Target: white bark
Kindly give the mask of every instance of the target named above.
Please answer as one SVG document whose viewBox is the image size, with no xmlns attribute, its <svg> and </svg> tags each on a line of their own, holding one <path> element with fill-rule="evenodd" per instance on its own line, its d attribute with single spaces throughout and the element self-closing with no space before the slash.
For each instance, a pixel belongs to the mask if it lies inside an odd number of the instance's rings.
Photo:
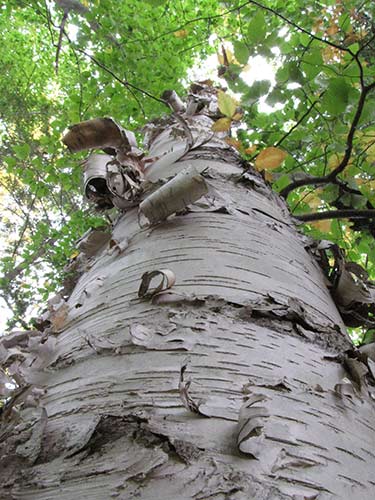
<svg viewBox="0 0 375 500">
<path fill-rule="evenodd" d="M 149 157 L 160 157 L 145 175 L 155 182 L 191 167 L 204 174 L 210 192 L 186 211 L 152 227 L 139 227 L 137 208 L 130 209 L 116 223 L 111 240 L 118 243 L 118 252 L 105 246 L 79 281 L 68 302 L 69 311 L 64 328 L 57 336 L 56 363 L 33 374 L 33 383 L 47 390 L 37 407 L 22 410 L 23 423 L 15 430 L 12 421 L 5 422 L 0 476 L 5 498 L 28 499 L 204 499 L 326 499 L 373 498 L 375 445 L 374 406 L 365 393 L 340 397 L 334 389 L 346 375 L 341 365 L 323 357 L 333 351 L 342 351 L 350 346 L 342 320 L 328 292 L 323 274 L 305 247 L 305 238 L 298 233 L 284 203 L 265 185 L 258 173 L 249 174 L 247 184 L 237 181 L 242 169 L 234 151 L 217 137 L 183 157 L 187 146 L 173 125 L 153 139 Z M 143 272 L 167 269 L 174 271 L 177 283 L 166 293 L 151 299 L 139 299 L 137 294 Z M 209 120 L 200 116 L 188 119 L 195 139 L 207 137 Z M 180 382 L 181 367 L 187 367 Z"/>
</svg>

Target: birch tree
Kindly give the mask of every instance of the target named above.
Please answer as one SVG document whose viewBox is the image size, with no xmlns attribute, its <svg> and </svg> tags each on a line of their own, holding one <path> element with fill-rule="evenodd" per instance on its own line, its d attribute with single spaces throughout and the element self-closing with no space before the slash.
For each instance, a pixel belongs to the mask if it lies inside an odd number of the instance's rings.
<svg viewBox="0 0 375 500">
<path fill-rule="evenodd" d="M 70 286 L 77 281 L 68 299 L 62 294 L 49 301 L 44 332 L 14 333 L 1 341 L 2 363 L 19 388 L 8 386 L 11 396 L 2 411 L 0 484 L 3 498 L 52 499 L 92 498 L 249 499 L 373 498 L 374 420 L 373 388 L 374 352 L 369 346 L 353 350 L 338 307 L 368 307 L 374 289 L 362 274 L 336 255 L 339 268 L 335 287 L 323 271 L 331 246 L 326 242 L 317 243 L 300 233 L 285 203 L 228 142 L 228 130 L 220 131 L 226 118 L 232 121 L 238 111 L 233 98 L 206 83 L 194 84 L 185 103 L 171 90 L 162 95 L 174 112 L 149 123 L 144 130 L 146 155 L 136 143 L 133 135 L 111 119 L 97 119 L 74 125 L 64 140 L 71 151 L 96 148 L 84 164 L 86 196 L 101 208 L 117 207 L 118 215 L 110 231 L 91 230 L 79 243 L 80 254 L 71 262 Z M 263 162 L 281 162 L 282 158 L 276 149 L 263 153 Z"/>
</svg>

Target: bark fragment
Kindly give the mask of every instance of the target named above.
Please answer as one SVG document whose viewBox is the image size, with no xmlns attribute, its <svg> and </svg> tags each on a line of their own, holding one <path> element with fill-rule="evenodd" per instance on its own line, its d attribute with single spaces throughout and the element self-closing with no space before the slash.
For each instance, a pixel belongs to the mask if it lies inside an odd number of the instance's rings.
<svg viewBox="0 0 375 500">
<path fill-rule="evenodd" d="M 141 278 L 141 281 L 138 292 L 138 297 L 144 299 L 153 297 L 158 294 L 172 288 L 175 283 L 176 279 L 175 273 L 169 269 L 159 269 L 161 270 L 148 271 L 144 273 Z M 161 278 L 159 284 L 155 286 L 151 286 L 152 281 L 157 277 Z"/>
<path fill-rule="evenodd" d="M 191 168 L 181 172 L 172 179 L 142 201 L 139 207 L 140 214 L 147 218 L 150 224 L 154 224 L 166 219 L 169 216 L 184 209 L 208 193 L 208 189 L 204 178 L 197 172 L 195 168 Z"/>
</svg>

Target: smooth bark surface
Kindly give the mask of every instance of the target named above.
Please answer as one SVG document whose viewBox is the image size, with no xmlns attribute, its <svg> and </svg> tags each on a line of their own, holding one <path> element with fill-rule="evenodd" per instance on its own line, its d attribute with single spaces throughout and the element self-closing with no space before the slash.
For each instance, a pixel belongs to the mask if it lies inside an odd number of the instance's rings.
<svg viewBox="0 0 375 500">
<path fill-rule="evenodd" d="M 320 268 L 307 250 L 307 239 L 299 234 L 283 202 L 274 194 L 257 173 L 248 173 L 240 179 L 243 170 L 236 152 L 222 140 L 215 137 L 209 140 L 211 121 L 198 115 L 186 119 L 195 139 L 206 143 L 187 153 L 181 122 L 166 123 L 162 132 L 154 129 L 149 157 L 156 159 L 145 176 L 156 183 L 192 166 L 205 178 L 209 193 L 183 211 L 155 225 L 140 227 L 137 208 L 130 209 L 116 222 L 111 240 L 88 264 L 68 302 L 69 310 L 66 322 L 57 339 L 55 362 L 47 369 L 34 372 L 34 384 L 46 389 L 38 408 L 24 408 L 17 429 L 10 419 L 4 425 L 0 479 L 6 498 L 48 500 L 129 498 L 150 499 L 325 499 L 374 498 L 375 407 L 364 392 L 341 397 L 335 389 L 347 375 L 340 364 L 324 357 L 347 349 L 351 345 Z M 167 269 L 173 271 L 177 281 L 171 289 L 152 298 L 138 298 L 138 291 L 144 272 Z"/>
</svg>

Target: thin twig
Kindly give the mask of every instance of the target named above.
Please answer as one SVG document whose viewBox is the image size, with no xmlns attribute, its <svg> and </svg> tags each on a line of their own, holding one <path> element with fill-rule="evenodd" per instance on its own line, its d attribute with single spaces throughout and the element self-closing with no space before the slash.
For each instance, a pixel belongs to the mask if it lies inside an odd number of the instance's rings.
<svg viewBox="0 0 375 500">
<path fill-rule="evenodd" d="M 315 100 L 307 110 L 295 124 L 291 128 L 280 140 L 276 142 L 275 147 L 279 146 L 293 131 L 297 128 L 310 113 L 314 108 L 315 106 L 319 101 L 320 100 Z M 320 94 L 319 99 L 321 96 Z"/>
<path fill-rule="evenodd" d="M 59 55 L 61 50 L 64 31 L 65 26 L 68 16 L 69 12 L 68 10 L 64 12 L 60 26 L 59 36 L 56 50 L 55 63 L 55 68 L 56 76 L 58 73 L 59 59 Z"/>
</svg>

